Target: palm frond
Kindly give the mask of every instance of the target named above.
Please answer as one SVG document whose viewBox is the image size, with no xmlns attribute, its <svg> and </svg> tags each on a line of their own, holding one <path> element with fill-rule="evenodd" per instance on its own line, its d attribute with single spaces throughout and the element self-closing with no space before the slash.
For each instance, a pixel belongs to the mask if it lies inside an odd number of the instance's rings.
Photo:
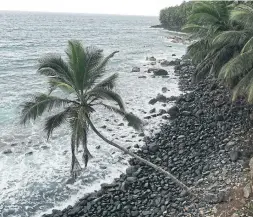
<svg viewBox="0 0 253 217">
<path fill-rule="evenodd" d="M 53 91 L 58 88 L 62 90 L 62 91 L 70 94 L 75 92 L 75 89 L 70 85 L 65 82 L 59 81 L 59 79 L 51 78 L 49 80 L 49 90 L 51 94 L 52 92 Z"/>
<path fill-rule="evenodd" d="M 252 103 L 253 101 L 253 69 L 252 69 L 241 79 L 233 90 L 233 100 L 235 100 L 240 96 L 247 96 L 248 100 L 248 102 Z"/>
<path fill-rule="evenodd" d="M 57 81 L 63 82 L 73 87 L 75 83 L 73 75 L 68 65 L 60 56 L 54 55 L 48 55 L 40 59 L 39 60 L 39 67 L 37 71 L 42 75 L 48 76 L 49 78 L 53 78 L 59 80 Z"/>
<path fill-rule="evenodd" d="M 187 51 L 187 55 L 189 55 L 194 63 L 196 64 L 199 63 L 204 60 L 207 55 L 208 54 L 210 50 L 210 46 L 209 39 L 207 39 L 203 38 L 195 42 L 188 46 Z"/>
<path fill-rule="evenodd" d="M 253 21 L 253 8 L 251 6 L 243 4 L 239 4 L 235 9 L 231 11 L 230 18 L 230 19 L 239 23 L 243 26 L 248 29 L 253 29 L 252 25 Z"/>
<path fill-rule="evenodd" d="M 89 75 L 89 78 L 87 80 L 87 88 L 89 88 L 94 85 L 97 81 L 97 79 L 101 78 L 105 73 L 106 71 L 106 67 L 109 61 L 115 54 L 119 52 L 120 51 L 116 51 L 112 53 L 103 59 L 97 66 L 92 69 Z"/>
<path fill-rule="evenodd" d="M 252 33 L 248 32 L 250 31 L 244 30 L 239 31 L 233 30 L 229 30 L 231 31 L 225 31 L 215 37 L 212 43 L 214 47 L 215 46 L 218 47 L 222 47 L 229 44 L 231 46 L 239 46 L 244 44 L 248 41 L 252 34 Z"/>
<path fill-rule="evenodd" d="M 65 122 L 67 118 L 70 110 L 70 107 L 67 108 L 63 111 L 55 115 L 51 116 L 46 119 L 46 121 L 44 129 L 47 133 L 47 137 L 49 140 L 49 138 L 52 134 L 54 130 L 55 129 L 64 123 L 64 120 Z"/>
<path fill-rule="evenodd" d="M 114 102 L 117 103 L 120 108 L 120 109 L 124 110 L 125 108 L 123 101 L 120 95 L 111 90 L 103 88 L 98 87 L 93 89 L 86 94 L 87 98 L 88 98 L 93 101 L 94 99 L 109 100 Z"/>
<path fill-rule="evenodd" d="M 111 90 L 115 87 L 115 83 L 118 77 L 118 73 L 116 73 L 103 80 L 96 85 L 95 85 L 94 89 L 98 88 L 102 88 Z"/>
<path fill-rule="evenodd" d="M 126 111 L 116 108 L 116 107 L 104 104 L 100 104 L 102 105 L 107 109 L 114 112 L 114 113 L 118 114 L 124 118 L 129 124 L 131 126 L 136 130 L 141 131 L 143 129 L 143 125 L 142 121 L 138 117 L 131 113 L 127 113 Z"/>
<path fill-rule="evenodd" d="M 73 73 L 77 90 L 82 91 L 84 88 L 83 83 L 84 85 L 84 79 L 85 75 L 87 72 L 87 60 L 88 58 L 84 48 L 81 42 L 76 40 L 72 40 L 68 41 L 68 47 L 66 51 L 66 53 L 68 57 L 68 62 L 71 69 Z"/>
<path fill-rule="evenodd" d="M 252 56 L 253 54 L 253 50 L 251 50 L 249 51 L 238 55 L 223 66 L 219 74 L 219 78 L 226 79 L 224 80 L 229 81 L 232 79 L 242 76 L 243 76 L 248 73 L 247 72 L 251 70 L 253 66 L 253 60 Z"/>
<path fill-rule="evenodd" d="M 22 111 L 21 112 L 21 123 L 25 124 L 28 121 L 32 119 L 34 120 L 38 117 L 42 115 L 45 111 L 49 111 L 53 109 L 51 108 L 57 107 L 61 107 L 70 103 L 72 103 L 72 101 L 66 99 L 62 99 L 57 97 L 44 94 L 40 94 L 33 97 L 35 98 L 31 101 L 28 101 L 22 104 L 21 107 Z"/>
<path fill-rule="evenodd" d="M 251 37 L 244 46 L 241 51 L 241 53 L 244 53 L 253 49 L 253 37 Z"/>
</svg>

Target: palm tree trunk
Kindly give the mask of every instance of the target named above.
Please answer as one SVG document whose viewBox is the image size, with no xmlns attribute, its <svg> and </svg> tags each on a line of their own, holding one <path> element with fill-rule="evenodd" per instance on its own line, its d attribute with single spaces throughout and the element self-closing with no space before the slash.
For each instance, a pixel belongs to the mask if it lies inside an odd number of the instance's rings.
<svg viewBox="0 0 253 217">
<path fill-rule="evenodd" d="M 95 127 L 89 117 L 87 117 L 88 121 L 89 124 L 94 132 L 103 140 L 109 144 L 121 150 L 134 158 L 147 165 L 162 173 L 166 176 L 172 179 L 172 181 L 185 190 L 193 196 L 196 197 L 196 196 L 189 187 L 188 187 L 179 180 L 169 172 L 158 166 L 154 164 L 149 161 L 142 158 L 125 148 L 109 140 L 100 133 Z"/>
</svg>

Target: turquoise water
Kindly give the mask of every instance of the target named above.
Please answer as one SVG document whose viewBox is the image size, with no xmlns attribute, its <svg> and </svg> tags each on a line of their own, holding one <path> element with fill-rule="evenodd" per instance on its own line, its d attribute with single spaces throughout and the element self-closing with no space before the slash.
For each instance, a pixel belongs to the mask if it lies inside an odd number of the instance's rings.
<svg viewBox="0 0 253 217">
<path fill-rule="evenodd" d="M 125 101 L 128 109 L 143 118 L 148 111 L 154 107 L 147 104 L 150 99 L 160 93 L 162 87 L 167 87 L 170 91 L 165 94 L 169 96 L 179 94 L 172 66 L 167 68 L 170 73 L 170 78 L 153 78 L 148 74 L 144 72 L 149 66 L 145 60 L 147 56 L 154 56 L 159 59 L 172 59 L 173 52 L 179 57 L 185 53 L 185 45 L 171 43 L 166 36 L 173 34 L 161 29 L 152 29 L 148 27 L 158 23 L 158 19 L 154 17 L 84 15 L 66 14 L 23 13 L 0 12 L 0 125 L 0 211 L 2 217 L 13 216 L 17 217 L 38 216 L 42 213 L 56 207 L 63 207 L 73 203 L 86 192 L 96 190 L 102 182 L 109 182 L 127 168 L 127 157 L 116 150 L 105 144 L 91 133 L 89 137 L 90 149 L 94 157 L 87 168 L 83 172 L 74 185 L 67 185 L 66 182 L 69 178 L 70 159 L 69 134 L 68 128 L 64 126 L 55 132 L 52 139 L 47 142 L 43 127 L 43 122 L 39 120 L 26 126 L 20 126 L 19 121 L 19 105 L 28 98 L 30 94 L 46 90 L 46 81 L 36 73 L 37 58 L 48 53 L 57 53 L 64 54 L 64 50 L 69 39 L 81 39 L 86 46 L 93 45 L 103 49 L 106 54 L 117 50 L 121 51 L 112 60 L 108 67 L 108 74 L 115 72 L 120 73 L 117 89 Z M 131 128 L 117 126 L 122 122 L 122 118 L 103 111 L 102 114 L 96 114 L 94 121 L 97 127 L 107 125 L 103 132 L 107 137 L 127 147 L 136 144 L 142 145 L 141 138 Z M 146 133 L 150 134 L 150 129 L 159 129 L 160 118 L 155 118 L 146 122 Z M 130 73 L 133 66 L 141 67 L 141 73 Z M 6 149 L 11 149 L 13 153 L 6 155 L 1 153 Z M 139 75 L 146 75 L 147 79 L 139 79 Z M 97 145 L 101 146 L 100 150 L 95 149 Z M 25 155 L 29 152 L 33 152 L 33 155 Z M 105 116 L 112 121 L 105 121 Z M 156 105 L 158 110 L 162 105 Z"/>
</svg>

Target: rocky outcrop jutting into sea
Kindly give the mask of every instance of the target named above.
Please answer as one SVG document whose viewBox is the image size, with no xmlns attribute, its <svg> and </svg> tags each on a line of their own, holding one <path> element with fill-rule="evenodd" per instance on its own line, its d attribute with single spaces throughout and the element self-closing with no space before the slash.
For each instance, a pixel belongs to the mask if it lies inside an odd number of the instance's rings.
<svg viewBox="0 0 253 217">
<path fill-rule="evenodd" d="M 148 140 L 145 146 L 137 151 L 138 155 L 160 166 L 169 171 L 187 185 L 204 189 L 209 192 L 211 197 L 197 200 L 193 198 L 173 183 L 170 179 L 133 159 L 130 160 L 130 165 L 125 174 L 123 174 L 112 183 L 102 185 L 99 191 L 84 196 L 75 206 L 67 208 L 61 211 L 54 210 L 52 214 L 43 216 L 48 217 L 66 217 L 70 216 L 77 217 L 91 216 L 118 217 L 129 217 L 192 216 L 209 216 L 212 205 L 226 200 L 231 188 L 243 178 L 243 168 L 250 156 L 249 152 L 245 148 L 245 142 L 239 137 L 248 131 L 252 124 L 249 117 L 253 108 L 244 104 L 243 101 L 232 103 L 230 94 L 226 87 L 219 85 L 213 80 L 206 80 L 196 84 L 191 84 L 191 75 L 194 71 L 194 67 L 189 62 L 181 61 L 181 65 L 176 66 L 175 72 L 179 77 L 180 90 L 189 92 L 177 98 L 173 111 L 174 118 L 162 127 L 160 132 Z"/>
</svg>

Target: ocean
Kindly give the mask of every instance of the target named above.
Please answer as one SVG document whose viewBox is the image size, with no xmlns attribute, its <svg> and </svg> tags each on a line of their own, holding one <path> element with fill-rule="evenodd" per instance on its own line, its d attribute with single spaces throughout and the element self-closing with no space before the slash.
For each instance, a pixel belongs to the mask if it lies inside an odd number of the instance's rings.
<svg viewBox="0 0 253 217">
<path fill-rule="evenodd" d="M 179 34 L 160 29 L 154 29 L 149 26 L 159 24 L 158 17 L 102 15 L 7 12 L 0 12 L 0 164 L 0 217 L 14 217 L 39 216 L 56 208 L 63 208 L 73 204 L 84 194 L 99 189 L 100 183 L 109 183 L 126 170 L 128 157 L 107 144 L 90 132 L 88 142 L 93 157 L 88 166 L 74 184 L 67 184 L 70 174 L 70 137 L 69 130 L 66 125 L 56 131 L 48 142 L 43 128 L 43 117 L 25 126 L 19 124 L 20 104 L 29 98 L 32 94 L 46 91 L 47 85 L 45 78 L 36 73 L 36 68 L 39 58 L 49 53 L 57 53 L 63 55 L 69 39 L 81 40 L 85 46 L 96 46 L 102 49 L 106 55 L 116 50 L 120 51 L 110 62 L 108 66 L 108 73 L 119 72 L 119 77 L 116 90 L 122 97 L 126 104 L 127 110 L 136 114 L 143 119 L 147 116 L 150 110 L 155 107 L 157 111 L 164 107 L 158 102 L 154 107 L 148 103 L 150 99 L 156 97 L 158 93 L 162 93 L 162 87 L 169 88 L 165 96 L 179 95 L 177 79 L 173 73 L 173 67 L 164 67 L 170 73 L 168 78 L 154 77 L 145 72 L 150 66 L 146 58 L 153 56 L 159 59 L 171 60 L 181 56 L 185 53 L 186 45 L 173 43 L 166 37 Z M 109 139 L 133 150 L 134 144 L 143 145 L 143 138 L 126 124 L 122 127 L 123 119 L 106 111 L 99 111 L 93 117 L 94 123 Z M 145 135 L 151 135 L 158 131 L 160 126 L 165 121 L 160 117 L 145 120 Z M 140 67 L 142 72 L 130 72 L 134 66 Z M 4 154 L 4 150 L 11 150 L 12 153 Z M 146 78 L 139 78 L 139 76 L 146 76 Z M 172 105 L 167 104 L 165 109 Z M 171 55 L 176 53 L 176 57 Z M 100 149 L 95 148 L 100 145 Z"/>
</svg>

